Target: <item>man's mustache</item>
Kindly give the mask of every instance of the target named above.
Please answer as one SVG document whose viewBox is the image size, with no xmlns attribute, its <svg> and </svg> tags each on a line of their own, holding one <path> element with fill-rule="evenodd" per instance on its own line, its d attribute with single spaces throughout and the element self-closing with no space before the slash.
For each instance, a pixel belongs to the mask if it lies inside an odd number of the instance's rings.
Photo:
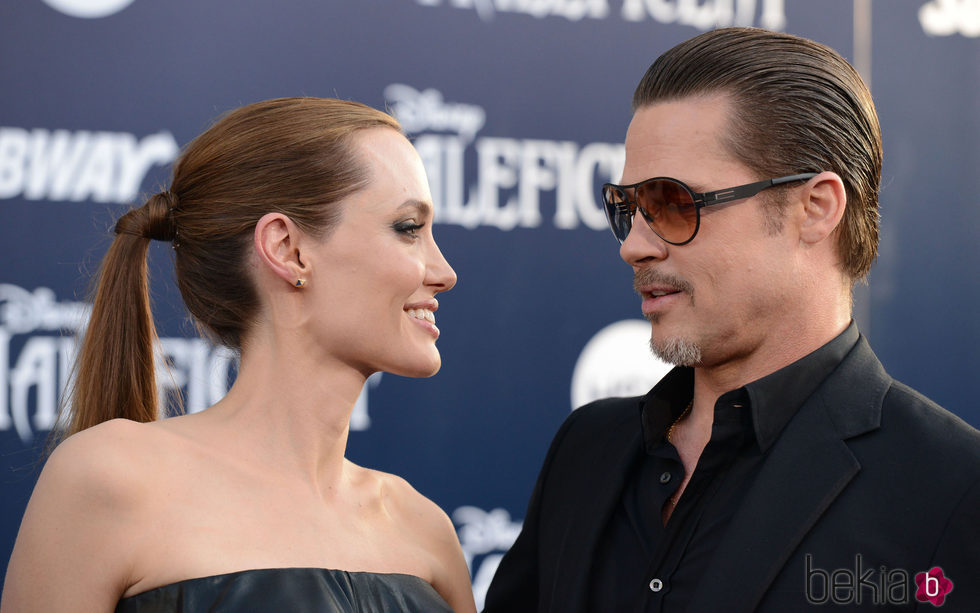
<svg viewBox="0 0 980 613">
<path fill-rule="evenodd" d="M 644 288 L 651 286 L 665 287 L 686 293 L 693 298 L 694 289 L 692 284 L 681 277 L 665 273 L 652 268 L 643 268 L 635 272 L 633 286 L 636 293 L 640 294 Z"/>
</svg>

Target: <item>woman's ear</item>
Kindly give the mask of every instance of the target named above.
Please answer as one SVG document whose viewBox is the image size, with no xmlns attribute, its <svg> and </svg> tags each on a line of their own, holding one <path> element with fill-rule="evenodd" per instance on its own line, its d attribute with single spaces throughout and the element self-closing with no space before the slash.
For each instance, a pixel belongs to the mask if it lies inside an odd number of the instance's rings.
<svg viewBox="0 0 980 613">
<path fill-rule="evenodd" d="M 306 283 L 309 271 L 308 266 L 304 262 L 300 251 L 301 233 L 297 225 L 288 217 L 280 213 L 267 213 L 257 221 L 254 232 L 254 247 L 260 262 L 275 276 L 295 287 L 303 287 Z"/>
<path fill-rule="evenodd" d="M 812 245 L 819 243 L 831 235 L 840 223 L 846 207 L 846 193 L 842 180 L 835 172 L 823 172 L 809 180 L 802 194 L 803 202 L 803 215 L 800 227 L 800 239 L 805 243 Z"/>
</svg>

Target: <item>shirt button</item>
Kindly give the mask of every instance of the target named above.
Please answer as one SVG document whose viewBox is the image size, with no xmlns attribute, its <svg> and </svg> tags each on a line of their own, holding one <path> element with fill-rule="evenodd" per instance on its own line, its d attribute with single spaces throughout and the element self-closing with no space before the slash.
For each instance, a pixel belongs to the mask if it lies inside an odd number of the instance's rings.
<svg viewBox="0 0 980 613">
<path fill-rule="evenodd" d="M 658 578 L 653 578 L 649 584 L 649 587 L 652 592 L 658 592 L 662 590 L 663 586 L 663 582 Z"/>
<path fill-rule="evenodd" d="M 672 476 L 670 472 L 669 471 L 665 471 L 660 475 L 659 479 L 660 483 L 665 484 L 669 482 L 671 480 Z"/>
</svg>

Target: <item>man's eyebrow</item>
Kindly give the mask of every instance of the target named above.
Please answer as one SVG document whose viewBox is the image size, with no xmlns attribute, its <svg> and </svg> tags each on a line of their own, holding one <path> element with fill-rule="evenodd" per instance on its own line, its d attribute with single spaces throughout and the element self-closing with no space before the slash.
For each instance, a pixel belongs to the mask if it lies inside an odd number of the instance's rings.
<svg viewBox="0 0 980 613">
<path fill-rule="evenodd" d="M 409 199 L 402 203 L 398 208 L 400 210 L 407 208 L 414 208 L 418 210 L 420 214 L 428 216 L 432 214 L 433 206 L 428 202 L 415 199 Z"/>
</svg>

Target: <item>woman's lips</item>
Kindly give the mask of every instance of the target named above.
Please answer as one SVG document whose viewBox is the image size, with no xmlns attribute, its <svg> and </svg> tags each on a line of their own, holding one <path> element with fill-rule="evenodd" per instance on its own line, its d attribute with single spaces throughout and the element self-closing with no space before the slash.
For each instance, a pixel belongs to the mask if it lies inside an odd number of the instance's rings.
<svg viewBox="0 0 980 613">
<path fill-rule="evenodd" d="M 423 328 L 435 338 L 439 338 L 440 332 L 435 323 L 435 312 L 438 308 L 438 303 L 433 300 L 421 304 L 411 305 L 405 308 L 405 311 L 412 320 L 414 322 Z"/>
</svg>

